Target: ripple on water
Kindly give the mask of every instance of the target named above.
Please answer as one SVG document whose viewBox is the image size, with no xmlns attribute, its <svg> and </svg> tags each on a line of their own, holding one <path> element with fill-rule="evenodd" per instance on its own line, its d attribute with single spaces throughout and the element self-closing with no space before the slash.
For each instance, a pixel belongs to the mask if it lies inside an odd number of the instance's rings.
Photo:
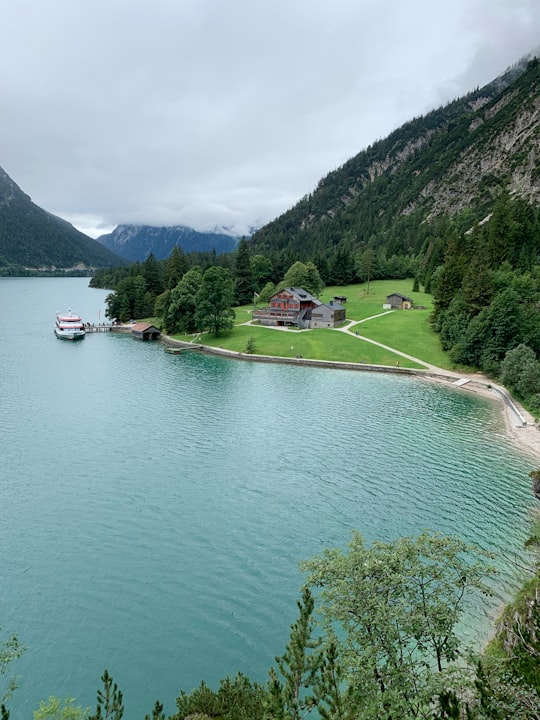
<svg viewBox="0 0 540 720">
<path fill-rule="evenodd" d="M 0 346 L 1 388 L 0 439 L 1 566 L 0 625 L 17 631 L 29 650 L 21 662 L 20 716 L 27 716 L 47 695 L 76 696 L 81 704 L 93 706 L 101 672 L 106 665 L 124 691 L 128 714 L 148 712 L 158 696 L 171 712 L 178 691 L 195 687 L 203 677 L 210 683 L 239 670 L 263 682 L 275 655 L 283 651 L 302 579 L 297 563 L 330 546 L 346 546 L 352 528 L 358 528 L 368 540 L 388 540 L 428 528 L 458 535 L 496 553 L 503 589 L 516 580 L 508 556 L 520 551 L 526 532 L 526 515 L 533 504 L 528 481 L 529 463 L 508 444 L 492 405 L 470 395 L 406 378 L 312 368 L 247 364 L 194 354 L 168 355 L 158 346 L 113 335 L 91 335 L 76 347 L 56 341 L 49 329 L 51 311 L 75 303 L 55 295 L 46 304 L 24 280 L 33 301 L 25 314 L 36 327 L 17 337 L 18 345 Z M 64 389 L 73 379 L 77 400 Z M 70 287 L 52 282 L 48 292 Z"/>
</svg>

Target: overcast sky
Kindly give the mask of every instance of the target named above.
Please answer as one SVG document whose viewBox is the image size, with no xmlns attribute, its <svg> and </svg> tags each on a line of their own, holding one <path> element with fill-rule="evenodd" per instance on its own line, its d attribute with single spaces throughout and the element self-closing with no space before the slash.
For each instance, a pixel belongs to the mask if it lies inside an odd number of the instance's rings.
<svg viewBox="0 0 540 720">
<path fill-rule="evenodd" d="M 186 224 L 200 230 L 233 225 L 240 233 L 273 219 L 315 188 L 319 179 L 369 145 L 408 120 L 484 84 L 540 44 L 540 0 L 151 0 L 13 0 L 4 4 L 0 16 L 0 165 L 39 206 L 64 218 L 95 238 L 122 223 L 163 225 Z"/>
</svg>

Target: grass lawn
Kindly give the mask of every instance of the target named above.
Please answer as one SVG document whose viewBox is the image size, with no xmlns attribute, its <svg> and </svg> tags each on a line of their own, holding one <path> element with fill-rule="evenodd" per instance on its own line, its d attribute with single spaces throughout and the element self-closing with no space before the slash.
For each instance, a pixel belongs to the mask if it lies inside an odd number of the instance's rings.
<svg viewBox="0 0 540 720">
<path fill-rule="evenodd" d="M 384 312 L 383 307 L 387 296 L 394 292 L 398 292 L 411 298 L 415 305 L 425 306 L 429 312 L 433 309 L 432 296 L 421 292 L 412 292 L 413 279 L 406 280 L 379 280 L 370 282 L 368 295 L 367 290 L 367 283 L 358 284 L 347 286 L 330 286 L 325 289 L 320 297 L 321 301 L 326 303 L 336 295 L 342 295 L 346 296 L 347 319 L 360 320 Z"/>
<path fill-rule="evenodd" d="M 245 353 L 248 338 L 252 337 L 255 341 L 254 354 L 284 357 L 295 357 L 300 354 L 303 358 L 395 366 L 399 361 L 400 367 L 417 368 L 423 367 L 384 349 L 335 330 L 318 329 L 307 331 L 292 330 L 286 331 L 258 326 L 237 326 L 232 330 L 224 333 L 217 338 L 209 334 L 193 336 L 173 336 L 177 339 Z"/>
<path fill-rule="evenodd" d="M 323 302 L 327 302 L 337 295 L 346 295 L 347 319 L 359 322 L 352 330 L 358 330 L 359 334 L 434 365 L 448 369 L 455 367 L 441 347 L 437 334 L 432 331 L 428 318 L 433 308 L 432 296 L 421 292 L 412 292 L 413 280 L 380 280 L 371 282 L 368 293 L 366 283 L 347 286 L 326 287 L 320 298 Z M 295 357 L 300 354 L 303 358 L 394 366 L 399 362 L 399 366 L 414 368 L 424 367 L 356 337 L 334 330 L 318 329 L 307 331 L 290 330 L 286 331 L 258 326 L 246 326 L 242 324 L 250 320 L 253 306 L 247 305 L 235 308 L 236 317 L 234 328 L 217 338 L 209 334 L 182 336 L 177 334 L 176 339 L 218 347 L 238 352 L 245 352 L 248 338 L 252 337 L 255 342 L 254 354 L 287 357 Z M 387 296 L 395 291 L 411 298 L 416 305 L 424 306 L 425 310 L 395 311 L 384 315 L 383 305 Z"/>
<path fill-rule="evenodd" d="M 438 336 L 432 330 L 428 318 L 431 311 L 423 310 L 396 310 L 386 315 L 360 323 L 351 329 L 358 330 L 359 334 L 382 343 L 442 368 L 453 369 L 454 365 L 446 352 L 442 350 Z"/>
</svg>

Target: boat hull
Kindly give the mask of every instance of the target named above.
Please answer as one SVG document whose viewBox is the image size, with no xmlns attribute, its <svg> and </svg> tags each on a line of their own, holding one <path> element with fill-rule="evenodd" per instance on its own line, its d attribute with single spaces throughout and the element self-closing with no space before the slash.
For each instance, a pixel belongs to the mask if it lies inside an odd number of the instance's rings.
<svg viewBox="0 0 540 720">
<path fill-rule="evenodd" d="M 64 340 L 69 340 L 73 341 L 76 340 L 80 340 L 84 338 L 86 334 L 84 330 L 73 331 L 65 330 L 60 330 L 57 328 L 55 328 L 54 331 L 57 338 Z"/>
</svg>

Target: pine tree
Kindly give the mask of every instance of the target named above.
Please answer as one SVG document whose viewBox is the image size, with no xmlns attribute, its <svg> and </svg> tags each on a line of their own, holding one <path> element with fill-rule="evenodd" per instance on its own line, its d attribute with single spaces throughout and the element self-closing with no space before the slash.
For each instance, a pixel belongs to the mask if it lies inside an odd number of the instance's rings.
<svg viewBox="0 0 540 720">
<path fill-rule="evenodd" d="M 101 678 L 103 685 L 103 690 L 98 689 L 97 694 L 97 705 L 95 715 L 90 716 L 89 720 L 122 720 L 124 711 L 123 702 L 123 696 L 116 683 L 105 668 L 105 670 Z"/>
<path fill-rule="evenodd" d="M 167 289 L 173 289 L 180 281 L 188 269 L 188 263 L 185 255 L 181 247 L 175 246 L 165 263 L 165 284 Z"/>
<path fill-rule="evenodd" d="M 160 294 L 165 289 L 162 277 L 162 267 L 153 254 L 151 252 L 141 266 L 141 272 L 146 284 L 146 288 L 155 296 Z"/>
<path fill-rule="evenodd" d="M 164 708 L 163 704 L 156 700 L 156 702 L 152 712 L 152 716 L 146 715 L 144 720 L 165 720 L 165 715 L 163 710 Z"/>
<path fill-rule="evenodd" d="M 299 618 L 291 627 L 290 638 L 283 655 L 276 658 L 276 663 L 283 681 L 279 680 L 276 671 L 272 669 L 270 675 L 270 688 L 269 716 L 274 720 L 279 720 L 283 717 L 293 720 L 299 720 L 315 706 L 315 696 L 308 692 L 315 684 L 323 662 L 323 653 L 320 649 L 320 640 L 312 640 L 314 601 L 310 591 L 307 587 L 302 590 L 302 599 L 296 602 L 299 610 Z"/>
<path fill-rule="evenodd" d="M 253 274 L 251 260 L 250 246 L 248 241 L 243 237 L 238 246 L 236 253 L 234 273 L 235 287 L 235 302 L 239 305 L 243 305 L 252 302 L 254 290 Z"/>
</svg>

